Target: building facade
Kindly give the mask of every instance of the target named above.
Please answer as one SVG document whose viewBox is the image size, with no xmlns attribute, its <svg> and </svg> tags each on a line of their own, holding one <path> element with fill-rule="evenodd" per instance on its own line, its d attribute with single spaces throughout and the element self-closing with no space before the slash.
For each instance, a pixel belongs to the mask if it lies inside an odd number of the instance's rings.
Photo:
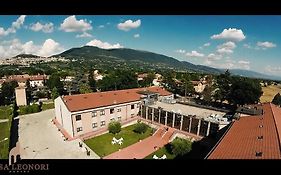
<svg viewBox="0 0 281 175">
<path fill-rule="evenodd" d="M 107 128 L 109 123 L 114 120 L 122 122 L 138 116 L 140 112 L 141 105 L 147 96 L 143 94 L 150 94 L 155 93 L 157 97 L 166 98 L 172 98 L 173 94 L 170 93 L 165 90 L 158 87 L 150 87 L 148 88 L 140 88 L 124 90 L 91 93 L 89 94 L 83 94 L 59 97 L 55 100 L 55 111 L 56 121 L 60 124 L 71 137 L 75 137 L 98 130 L 103 128 Z"/>
</svg>

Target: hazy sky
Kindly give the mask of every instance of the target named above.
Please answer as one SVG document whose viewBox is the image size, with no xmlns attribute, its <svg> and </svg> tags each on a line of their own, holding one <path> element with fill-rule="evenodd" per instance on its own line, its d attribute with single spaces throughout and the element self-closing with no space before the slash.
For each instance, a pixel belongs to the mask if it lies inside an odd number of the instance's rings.
<svg viewBox="0 0 281 175">
<path fill-rule="evenodd" d="M 84 16 L 77 15 L 73 16 L 59 16 L 51 15 L 47 16 L 35 15 L 31 16 L 20 15 L 16 16 L 0 16 L 0 58 L 4 58 L 16 55 L 20 53 L 26 53 L 35 54 L 43 56 L 49 56 L 73 47 L 80 47 L 86 45 L 92 45 L 107 49 L 123 47 L 151 51 L 173 57 L 180 60 L 184 60 L 196 64 L 200 64 L 220 68 L 235 68 L 252 70 L 268 74 L 277 75 L 281 75 L 281 51 L 279 48 L 281 44 L 281 16 L 214 16 L 180 16 L 176 15 L 166 16 Z"/>
</svg>

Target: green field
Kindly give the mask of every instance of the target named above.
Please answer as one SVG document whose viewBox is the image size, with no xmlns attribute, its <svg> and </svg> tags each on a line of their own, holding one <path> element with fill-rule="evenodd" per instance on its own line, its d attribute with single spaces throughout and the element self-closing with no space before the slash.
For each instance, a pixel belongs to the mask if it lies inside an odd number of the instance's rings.
<svg viewBox="0 0 281 175">
<path fill-rule="evenodd" d="M 175 155 L 171 153 L 170 148 L 170 144 L 167 144 L 167 145 L 156 151 L 151 154 L 144 159 L 153 159 L 153 156 L 156 155 L 157 157 L 161 157 L 165 154 L 167 157 L 167 159 L 174 159 L 175 157 Z"/>
<path fill-rule="evenodd" d="M 9 118 L 10 113 L 11 115 L 12 110 L 10 106 L 0 106 L 0 119 L 5 119 Z"/>
<path fill-rule="evenodd" d="M 50 109 L 53 109 L 54 107 L 54 103 L 50 103 L 46 104 L 43 104 L 42 107 L 42 111 Z"/>
<path fill-rule="evenodd" d="M 101 157 L 103 157 L 119 150 L 120 149 L 127 147 L 137 142 L 141 139 L 144 139 L 150 136 L 152 132 L 152 128 L 148 128 L 146 132 L 142 134 L 138 134 L 133 131 L 135 125 L 132 125 L 124 128 L 122 128 L 121 132 L 115 135 L 111 133 L 104 134 L 91 139 L 85 141 L 86 144 L 96 153 Z M 112 145 L 111 142 L 113 138 L 114 137 L 117 139 L 123 137 L 124 140 L 122 145 L 121 146 L 117 144 Z"/>
<path fill-rule="evenodd" d="M 6 123 L 0 123 L 0 159 L 8 159 L 9 140 L 10 134 L 9 122 L 4 122 Z M 8 140 L 3 140 L 6 138 L 8 138 Z"/>
</svg>

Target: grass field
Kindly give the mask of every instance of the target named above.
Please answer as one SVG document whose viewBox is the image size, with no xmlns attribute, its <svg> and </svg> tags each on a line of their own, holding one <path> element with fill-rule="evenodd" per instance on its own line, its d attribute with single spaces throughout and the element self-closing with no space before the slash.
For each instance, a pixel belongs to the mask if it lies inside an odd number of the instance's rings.
<svg viewBox="0 0 281 175">
<path fill-rule="evenodd" d="M 0 159 L 8 159 L 9 140 L 10 134 L 9 122 L 4 122 L 6 123 L 0 123 Z M 8 138 L 8 140 L 3 140 L 6 138 Z"/>
<path fill-rule="evenodd" d="M 86 144 L 96 153 L 101 157 L 103 157 L 119 150 L 120 149 L 127 147 L 137 142 L 141 139 L 144 139 L 150 136 L 152 132 L 152 128 L 148 128 L 148 129 L 145 133 L 141 134 L 138 134 L 133 131 L 135 125 L 132 125 L 121 129 L 120 133 L 119 133 L 115 135 L 111 133 L 104 134 L 91 139 L 85 141 Z M 117 139 L 123 137 L 124 140 L 122 145 L 121 146 L 117 144 L 112 145 L 111 142 L 113 138 L 114 137 Z"/>
<path fill-rule="evenodd" d="M 263 87 L 262 88 L 263 94 L 260 99 L 260 100 L 262 103 L 267 102 L 271 102 L 274 97 L 278 92 L 281 93 L 281 89 L 280 86 L 274 85 L 269 85 L 271 86 Z"/>
<path fill-rule="evenodd" d="M 160 149 L 155 152 L 154 152 L 145 158 L 146 159 L 153 159 L 153 156 L 156 155 L 157 157 L 161 157 L 165 154 L 167 157 L 167 159 L 174 159 L 176 156 L 175 155 L 171 153 L 170 146 L 168 143 L 167 145 L 166 145 Z"/>
<path fill-rule="evenodd" d="M 54 107 L 54 103 L 50 103 L 46 104 L 43 104 L 42 107 L 42 111 L 50 109 L 53 109 Z"/>
<path fill-rule="evenodd" d="M 12 110 L 10 106 L 0 106 L 0 119 L 5 119 L 9 118 L 10 113 L 11 115 Z"/>
</svg>

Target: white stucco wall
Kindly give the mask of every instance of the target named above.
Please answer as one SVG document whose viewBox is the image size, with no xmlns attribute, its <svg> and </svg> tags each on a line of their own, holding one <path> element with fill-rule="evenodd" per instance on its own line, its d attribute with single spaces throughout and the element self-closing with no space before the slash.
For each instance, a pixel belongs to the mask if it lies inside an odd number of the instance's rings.
<svg viewBox="0 0 281 175">
<path fill-rule="evenodd" d="M 68 133 L 70 135 L 73 137 L 73 131 L 72 126 L 71 113 L 67 108 L 63 101 L 61 97 L 57 97 L 59 98 L 56 98 L 54 102 L 55 102 L 55 115 L 56 119 Z"/>
</svg>

